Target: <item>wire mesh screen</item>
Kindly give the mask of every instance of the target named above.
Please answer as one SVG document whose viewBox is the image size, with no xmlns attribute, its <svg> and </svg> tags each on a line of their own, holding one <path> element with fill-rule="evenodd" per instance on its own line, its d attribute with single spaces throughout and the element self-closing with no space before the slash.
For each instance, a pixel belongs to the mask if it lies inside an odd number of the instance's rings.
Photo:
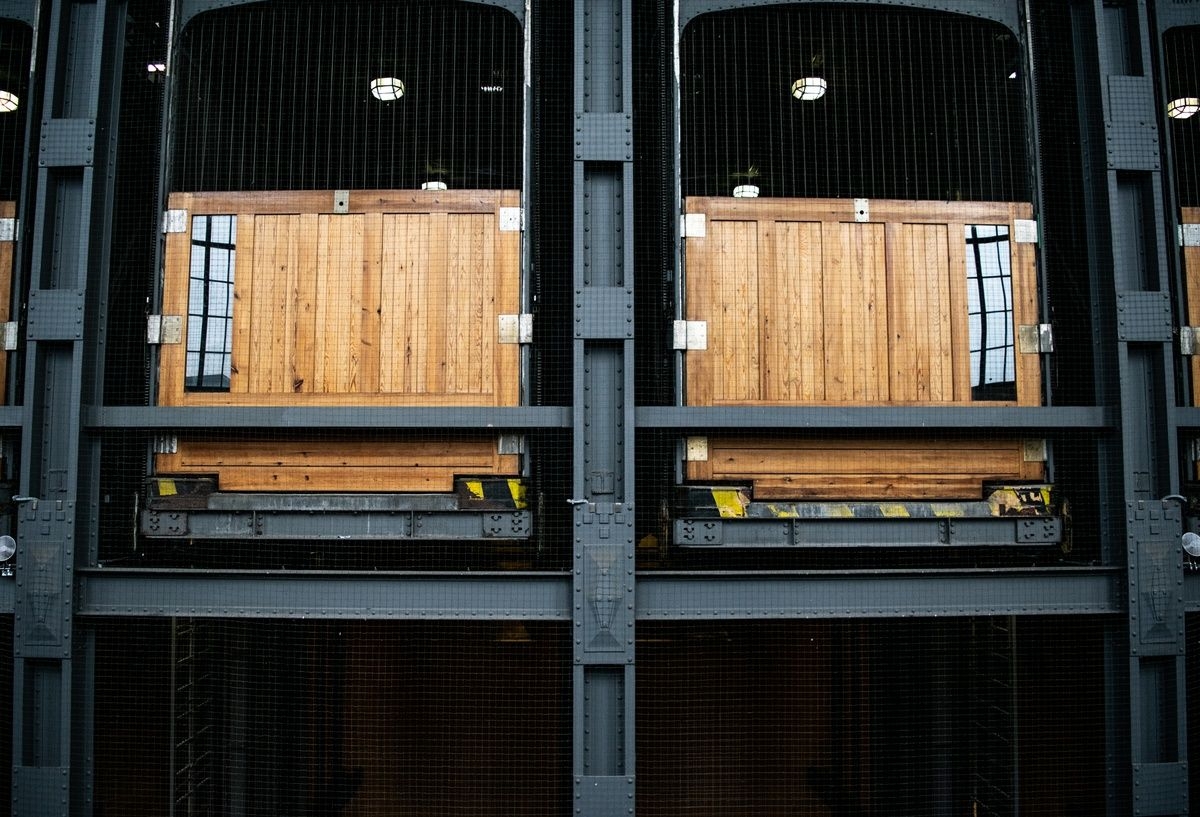
<svg viewBox="0 0 1200 817">
<path fill-rule="evenodd" d="M 1104 722 L 1099 630 L 1095 622 L 987 618 L 956 621 L 807 622 L 697 625 L 644 624 L 639 627 L 638 750 L 639 814 L 749 815 L 800 814 L 825 815 L 1045 815 L 1102 813 L 1104 806 Z"/>
<path fill-rule="evenodd" d="M 498 8 L 455 2 L 328 3 L 275 2 L 200 15 L 184 30 L 175 63 L 173 190 L 410 189 L 432 182 L 456 189 L 515 189 L 521 186 L 523 39 L 517 18 Z"/>
<path fill-rule="evenodd" d="M 28 111 L 33 101 L 30 96 L 29 76 L 32 42 L 32 33 L 28 26 L 16 21 L 0 20 L 0 201 L 15 201 L 20 192 Z"/>
<path fill-rule="evenodd" d="M 569 800 L 570 736 L 568 643 L 564 626 L 519 621 L 478 624 L 247 621 L 178 619 L 102 625 L 97 640 L 96 804 L 106 814 L 351 815 L 439 814 L 549 815 L 566 813 Z"/>
<path fill-rule="evenodd" d="M 1200 207 L 1200 119 L 1195 116 L 1200 110 L 1200 26 L 1172 28 L 1163 37 L 1163 68 L 1166 91 L 1166 128 L 1169 134 L 1173 154 L 1178 200 L 1182 207 Z"/>
<path fill-rule="evenodd" d="M 1016 36 L 1000 26 L 957 16 L 875 6 L 798 5 L 707 14 L 691 22 L 681 34 L 681 146 L 684 195 L 752 195 L 795 197 L 856 197 L 949 200 L 1028 200 L 1030 186 L 1026 153 L 1025 68 Z"/>
</svg>

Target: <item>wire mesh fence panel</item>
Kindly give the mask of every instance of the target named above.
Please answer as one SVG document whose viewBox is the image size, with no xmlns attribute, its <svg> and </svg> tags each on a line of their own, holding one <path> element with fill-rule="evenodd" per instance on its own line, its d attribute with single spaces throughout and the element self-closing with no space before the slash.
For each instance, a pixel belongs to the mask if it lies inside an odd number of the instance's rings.
<svg viewBox="0 0 1200 817">
<path fill-rule="evenodd" d="M 108 813 L 355 815 L 396 814 L 562 814 L 568 808 L 570 743 L 567 654 L 562 626 L 517 621 L 462 624 L 252 621 L 179 619 L 102 624 L 97 631 L 96 803 Z"/>
</svg>

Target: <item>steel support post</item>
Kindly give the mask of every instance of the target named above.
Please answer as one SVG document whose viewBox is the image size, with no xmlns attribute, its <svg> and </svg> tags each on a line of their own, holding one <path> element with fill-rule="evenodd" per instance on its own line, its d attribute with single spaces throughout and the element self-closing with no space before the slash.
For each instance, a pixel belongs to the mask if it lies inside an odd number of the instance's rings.
<svg viewBox="0 0 1200 817">
<path fill-rule="evenodd" d="M 1104 539 L 1112 544 L 1105 558 L 1126 565 L 1128 615 L 1125 626 L 1111 628 L 1107 648 L 1108 806 L 1109 814 L 1174 815 L 1187 813 L 1186 735 L 1180 726 L 1185 717 L 1183 585 L 1180 506 L 1167 496 L 1177 490 L 1176 433 L 1170 414 L 1175 402 L 1167 219 L 1164 206 L 1159 125 L 1145 0 L 1082 0 L 1073 6 L 1088 212 L 1095 317 L 1106 352 L 1102 359 L 1118 363 L 1097 371 L 1099 400 L 1119 407 L 1121 433 L 1102 444 L 1100 472 Z"/>
<path fill-rule="evenodd" d="M 85 433 L 82 407 L 101 402 L 104 308 L 111 223 L 115 134 L 125 20 L 124 2 L 57 0 L 42 3 L 39 18 L 45 50 L 37 57 L 43 75 L 41 117 L 30 147 L 35 176 L 29 221 L 31 238 L 26 333 L 26 380 L 20 481 L 21 503 L 15 593 L 13 773 L 12 802 L 14 815 L 85 815 L 91 812 L 90 735 L 92 655 L 88 633 L 75 631 L 73 618 L 74 570 L 95 557 L 99 441 Z"/>
<path fill-rule="evenodd" d="M 573 347 L 573 605 L 573 814 L 610 817 L 634 813 L 634 540 L 633 233 L 631 0 L 574 0 L 574 124 Z"/>
</svg>

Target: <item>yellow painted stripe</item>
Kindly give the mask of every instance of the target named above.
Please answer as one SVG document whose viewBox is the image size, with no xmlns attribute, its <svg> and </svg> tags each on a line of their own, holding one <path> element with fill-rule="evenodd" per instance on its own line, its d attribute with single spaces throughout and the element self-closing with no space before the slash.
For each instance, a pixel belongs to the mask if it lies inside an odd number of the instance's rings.
<svg viewBox="0 0 1200 817">
<path fill-rule="evenodd" d="M 883 516 L 887 518 L 908 518 L 910 515 L 908 508 L 904 505 L 900 504 L 880 504 L 879 507 Z"/>
<path fill-rule="evenodd" d="M 766 506 L 773 518 L 799 518 L 799 513 L 789 506 L 784 506 L 769 504 Z"/>
<path fill-rule="evenodd" d="M 514 503 L 514 506 L 518 509 L 523 509 L 527 506 L 526 499 L 526 486 L 519 480 L 511 479 L 507 481 L 508 483 L 509 491 Z"/>
<path fill-rule="evenodd" d="M 485 499 L 483 486 L 481 481 L 466 480 L 465 483 L 470 494 L 476 499 L 482 500 Z"/>
<path fill-rule="evenodd" d="M 174 481 L 169 479 L 158 479 L 158 496 L 173 496 L 177 494 L 176 486 Z"/>
<path fill-rule="evenodd" d="M 740 492 L 735 490 L 727 490 L 713 489 L 711 493 L 721 518 L 741 518 L 745 516 L 745 509 L 740 499 Z"/>
</svg>

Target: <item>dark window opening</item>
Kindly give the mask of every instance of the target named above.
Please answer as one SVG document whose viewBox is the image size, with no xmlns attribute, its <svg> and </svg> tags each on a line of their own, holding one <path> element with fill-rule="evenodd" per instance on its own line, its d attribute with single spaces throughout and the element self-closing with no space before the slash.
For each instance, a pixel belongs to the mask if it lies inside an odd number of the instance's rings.
<svg viewBox="0 0 1200 817">
<path fill-rule="evenodd" d="M 236 229 L 236 215 L 211 215 L 193 217 L 188 301 L 185 388 L 190 391 L 228 391 L 230 387 Z"/>
<path fill-rule="evenodd" d="M 508 11 L 484 5 L 444 2 L 263 3 L 202 14 L 185 28 L 175 64 L 175 123 L 171 190 L 182 191 L 337 189 L 416 189 L 427 183 L 452 189 L 518 189 L 522 178 L 523 37 L 519 21 Z"/>
<path fill-rule="evenodd" d="M 743 196 L 1029 201 L 1031 197 L 1026 138 L 1024 67 L 1019 40 L 1002 25 L 956 15 L 854 4 L 843 6 L 804 5 L 705 14 L 688 25 L 681 39 L 681 121 L 682 189 L 685 196 L 731 196 L 739 186 Z"/>
<path fill-rule="evenodd" d="M 965 225 L 968 326 L 972 398 L 976 400 L 996 400 L 1015 401 L 1017 397 L 1015 367 L 1012 278 L 1009 231 L 1005 225 Z"/>
</svg>

